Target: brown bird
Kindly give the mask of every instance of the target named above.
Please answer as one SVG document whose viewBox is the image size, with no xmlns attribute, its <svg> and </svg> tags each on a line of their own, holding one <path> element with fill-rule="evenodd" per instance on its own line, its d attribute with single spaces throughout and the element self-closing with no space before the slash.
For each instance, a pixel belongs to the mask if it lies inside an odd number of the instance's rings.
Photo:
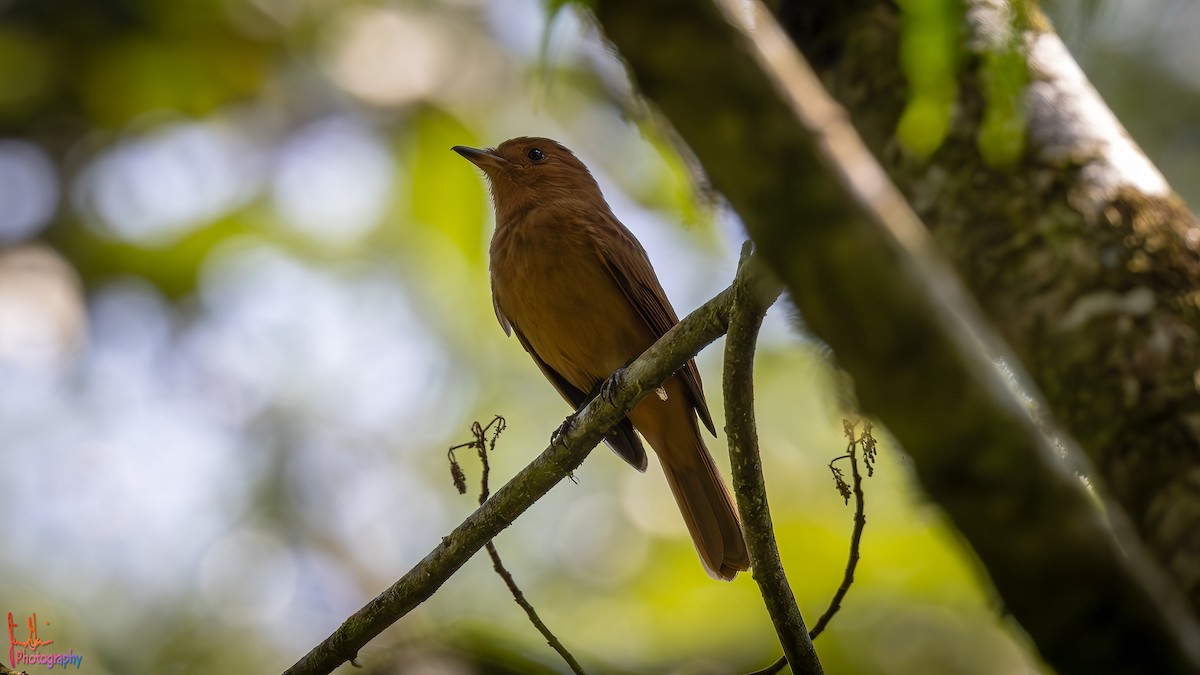
<svg viewBox="0 0 1200 675">
<path fill-rule="evenodd" d="M 679 321 L 642 246 L 614 215 L 586 166 L 569 149 L 551 139 L 523 137 L 509 140 L 493 149 L 452 148 L 487 174 L 496 213 L 496 229 L 490 245 L 490 273 L 495 314 L 507 334 L 513 332 L 547 378 L 571 405 L 579 407 L 592 397 L 610 374 L 632 361 Z M 640 471 L 645 471 L 648 458 L 633 429 L 640 432 L 657 454 L 700 557 L 709 575 L 728 580 L 750 565 L 734 503 L 701 437 L 696 415 L 715 436 L 696 365 L 691 361 L 664 384 L 666 397 L 648 395 L 607 435 L 606 442 L 618 455 Z"/>
</svg>

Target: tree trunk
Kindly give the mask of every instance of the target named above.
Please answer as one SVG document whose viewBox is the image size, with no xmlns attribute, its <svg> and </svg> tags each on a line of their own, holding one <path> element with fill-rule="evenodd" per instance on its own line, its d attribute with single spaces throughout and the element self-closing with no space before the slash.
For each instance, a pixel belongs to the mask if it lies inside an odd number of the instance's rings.
<svg viewBox="0 0 1200 675">
<path fill-rule="evenodd" d="M 1014 17 L 1007 2 L 972 0 L 967 3 L 966 43 L 974 47 L 960 70 L 952 124 L 946 141 L 928 161 L 916 162 L 899 150 L 894 137 L 909 91 L 898 60 L 902 18 L 896 4 L 882 0 L 783 0 L 778 14 L 792 38 L 937 239 L 940 246 L 1040 388 L 1054 416 L 1092 458 L 1106 487 L 1123 506 L 1152 552 L 1188 593 L 1193 608 L 1200 607 L 1200 309 L 1199 229 L 1196 221 L 1109 111 L 1042 16 Z M 986 107 L 985 56 L 1014 42 L 1025 49 L 1032 77 L 1020 104 L 1027 122 L 1027 149 L 1016 168 L 991 169 L 978 148 Z"/>
</svg>

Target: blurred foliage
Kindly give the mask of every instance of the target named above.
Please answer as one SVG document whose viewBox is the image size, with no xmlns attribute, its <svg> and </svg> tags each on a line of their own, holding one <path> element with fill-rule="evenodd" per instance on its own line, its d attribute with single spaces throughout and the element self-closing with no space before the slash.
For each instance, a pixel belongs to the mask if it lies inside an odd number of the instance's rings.
<svg viewBox="0 0 1200 675">
<path fill-rule="evenodd" d="M 909 85 L 909 97 L 896 131 L 897 140 L 910 152 L 922 158 L 932 155 L 942 143 L 948 133 L 957 90 L 957 77 L 963 49 L 961 29 L 962 5 L 955 0 L 901 0 L 899 4 L 902 14 L 900 53 L 901 66 Z"/>
<path fill-rule="evenodd" d="M 0 560 L 0 611 L 47 620 L 41 638 L 84 655 L 89 673 L 278 672 L 424 555 L 473 505 L 456 495 L 446 475 L 445 448 L 464 439 L 471 422 L 502 413 L 511 423 L 493 458 L 493 487 L 539 451 L 568 410 L 492 314 L 485 261 L 491 214 L 482 178 L 450 145 L 491 145 L 520 134 L 552 135 L 576 150 L 593 169 L 616 211 L 647 248 L 677 309 L 686 313 L 729 282 L 743 233 L 653 121 L 637 117 L 622 68 L 570 3 L 529 0 L 414 2 L 375 0 L 0 0 L 0 481 L 9 505 Z M 739 672 L 768 664 L 778 650 L 750 575 L 719 585 L 703 575 L 660 472 L 636 475 L 601 448 L 578 473 L 579 484 L 561 485 L 497 540 L 501 554 L 547 623 L 593 672 Z M 817 647 L 830 673 L 1034 673 L 1040 667 L 998 612 L 970 554 L 915 489 L 905 457 L 885 439 L 876 477 L 866 484 L 868 521 L 856 585 Z M 851 519 L 824 464 L 843 447 L 836 373 L 781 312 L 771 312 L 759 356 L 760 433 L 781 549 L 804 614 L 816 618 L 841 579 Z M 1100 88 L 1186 197 L 1196 191 L 1197 85 L 1174 42 L 1152 39 L 1157 13 L 1121 3 L 1063 1 L 1050 6 Z M 362 653 L 368 672 L 563 672 L 483 559 L 473 561 L 435 596 Z M 960 9 L 948 0 L 906 0 L 903 62 L 915 95 L 898 134 L 911 151 L 927 155 L 941 143 L 953 106 Z M 981 149 L 1000 164 L 1020 148 L 1016 95 L 1024 81 L 1013 54 L 988 63 L 989 105 Z M 719 345 L 698 358 L 718 419 Z M 1194 10 L 1159 0 L 1181 40 Z"/>
<path fill-rule="evenodd" d="M 1024 151 L 1026 122 L 1022 100 L 1025 87 L 1029 80 L 1029 71 L 1018 40 L 1014 39 L 1003 49 L 986 53 L 983 57 L 983 70 L 984 94 L 986 105 L 978 139 L 978 147 L 985 162 L 990 166 L 997 168 L 1013 167 L 1020 159 Z"/>
<path fill-rule="evenodd" d="M 478 189 L 479 177 L 463 170 L 461 158 L 445 149 L 454 145 L 484 145 L 468 127 L 445 112 L 434 108 L 424 108 L 418 111 L 412 123 L 415 137 L 411 158 L 406 163 L 412 175 L 411 186 L 412 198 L 409 218 L 422 226 L 436 228 L 447 234 L 463 256 L 473 265 L 483 265 L 486 241 L 483 227 L 486 221 L 483 203 L 478 200 L 463 199 L 461 195 L 469 195 Z"/>
</svg>

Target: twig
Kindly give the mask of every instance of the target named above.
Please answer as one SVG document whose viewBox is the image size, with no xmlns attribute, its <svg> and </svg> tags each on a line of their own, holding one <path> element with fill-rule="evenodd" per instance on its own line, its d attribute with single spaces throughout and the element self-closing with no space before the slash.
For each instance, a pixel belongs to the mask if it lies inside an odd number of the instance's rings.
<svg viewBox="0 0 1200 675">
<path fill-rule="evenodd" d="M 462 472 L 453 455 L 454 450 L 466 447 L 475 448 L 480 459 L 482 468 L 480 481 L 481 489 L 477 502 L 482 506 L 490 494 L 489 482 L 490 468 L 488 453 L 494 450 L 497 439 L 506 427 L 506 420 L 497 414 L 487 426 L 481 426 L 477 420 L 472 425 L 473 441 L 454 446 L 448 451 L 456 486 L 461 494 L 465 492 L 465 482 L 459 483 Z M 488 541 L 485 546 L 493 564 L 493 568 L 507 586 L 515 601 L 526 613 L 532 624 L 543 636 L 551 647 L 566 661 L 572 672 L 581 675 L 586 675 L 579 663 L 540 618 L 532 604 L 527 600 L 511 574 L 504 565 L 493 541 Z M 487 438 L 487 432 L 495 427 L 490 442 Z"/>
<path fill-rule="evenodd" d="M 725 333 L 732 289 L 726 289 L 683 319 L 625 369 L 610 401 L 593 400 L 575 414 L 575 420 L 562 436 L 439 542 L 438 546 L 394 584 L 346 620 L 337 630 L 286 671 L 286 675 L 324 674 L 355 657 L 360 648 L 429 597 L 480 549 L 579 465 L 604 436 L 629 410 L 707 345 Z M 737 276 L 752 274 L 748 266 L 743 266 Z"/>
<path fill-rule="evenodd" d="M 758 332 L 767 308 L 779 295 L 779 286 L 772 286 L 769 290 L 735 283 L 726 347 L 723 387 L 734 490 L 743 522 L 753 574 L 786 656 L 797 674 L 816 675 L 824 673 L 781 563 L 768 505 L 755 425 L 753 383 L 753 364 Z M 743 248 L 743 267 L 757 264 L 756 259 L 747 257 L 747 248 Z"/>
<path fill-rule="evenodd" d="M 584 670 L 574 657 L 541 620 L 533 607 L 527 600 L 511 575 L 504 566 L 493 542 L 488 542 L 485 546 L 492 561 L 494 570 L 503 580 L 516 602 L 526 613 L 530 621 L 543 636 L 547 642 L 563 659 L 576 675 L 584 675 Z"/>
<path fill-rule="evenodd" d="M 482 471 L 481 480 L 481 491 L 477 501 L 481 506 L 490 496 L 489 480 L 490 472 L 490 465 L 487 455 L 488 451 L 494 451 L 496 442 L 499 436 L 506 428 L 507 422 L 503 416 L 496 415 L 487 426 L 480 425 L 478 421 L 473 422 L 471 429 L 474 440 L 450 447 L 447 452 L 454 484 L 460 495 L 466 493 L 465 475 L 454 456 L 456 450 L 464 448 L 472 448 L 476 450 L 481 462 Z M 495 430 L 490 441 L 487 440 L 487 434 L 495 426 Z"/>
<path fill-rule="evenodd" d="M 776 661 L 765 668 L 753 672 L 748 675 L 774 675 L 782 670 L 788 663 L 786 656 L 782 656 Z"/>
<path fill-rule="evenodd" d="M 854 526 L 850 540 L 849 555 L 842 582 L 832 598 L 829 606 L 809 633 L 809 639 L 815 640 L 840 608 L 841 603 L 853 582 L 855 570 L 860 558 L 860 544 L 865 524 L 863 478 L 858 469 L 855 446 L 862 445 L 863 459 L 869 475 L 873 475 L 876 452 L 876 442 L 872 435 L 872 425 L 867 421 L 861 436 L 855 439 L 855 424 L 843 419 L 844 432 L 849 440 L 846 453 L 828 463 L 839 491 L 848 503 L 849 497 L 854 496 L 856 503 Z M 775 675 L 787 665 L 788 661 L 785 655 L 769 666 L 748 675 Z M 840 470 L 833 463 L 843 459 L 850 459 L 852 484 L 847 486 Z"/>
<path fill-rule="evenodd" d="M 844 431 L 848 438 L 847 457 L 851 463 L 852 491 L 856 505 L 853 530 L 850 541 L 848 561 L 841 584 L 832 598 L 829 606 L 810 632 L 810 638 L 815 639 L 824 629 L 840 608 L 841 603 L 853 582 L 855 570 L 860 558 L 860 547 L 862 535 L 866 520 L 864 510 L 865 503 L 856 450 L 856 446 L 862 445 L 864 462 L 868 468 L 868 473 L 872 475 L 875 452 L 875 442 L 871 434 L 872 428 L 870 422 L 866 422 L 862 435 L 855 439 L 855 424 L 844 420 Z"/>
</svg>

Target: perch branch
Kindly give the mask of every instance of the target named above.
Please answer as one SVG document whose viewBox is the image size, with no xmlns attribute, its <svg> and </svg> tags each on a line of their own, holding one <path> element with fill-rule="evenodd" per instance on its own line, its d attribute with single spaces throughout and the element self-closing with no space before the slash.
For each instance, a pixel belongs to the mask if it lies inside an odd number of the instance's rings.
<svg viewBox="0 0 1200 675">
<path fill-rule="evenodd" d="M 637 403 L 706 346 L 726 332 L 731 290 L 726 289 L 683 319 L 626 368 L 609 402 L 594 399 L 575 414 L 574 423 L 533 461 L 461 523 L 404 576 L 353 615 L 289 669 L 284 675 L 322 675 L 355 658 L 360 648 L 428 598 L 480 549 L 578 466 L 605 435 Z M 746 266 L 742 266 L 737 275 L 750 274 Z"/>
</svg>

